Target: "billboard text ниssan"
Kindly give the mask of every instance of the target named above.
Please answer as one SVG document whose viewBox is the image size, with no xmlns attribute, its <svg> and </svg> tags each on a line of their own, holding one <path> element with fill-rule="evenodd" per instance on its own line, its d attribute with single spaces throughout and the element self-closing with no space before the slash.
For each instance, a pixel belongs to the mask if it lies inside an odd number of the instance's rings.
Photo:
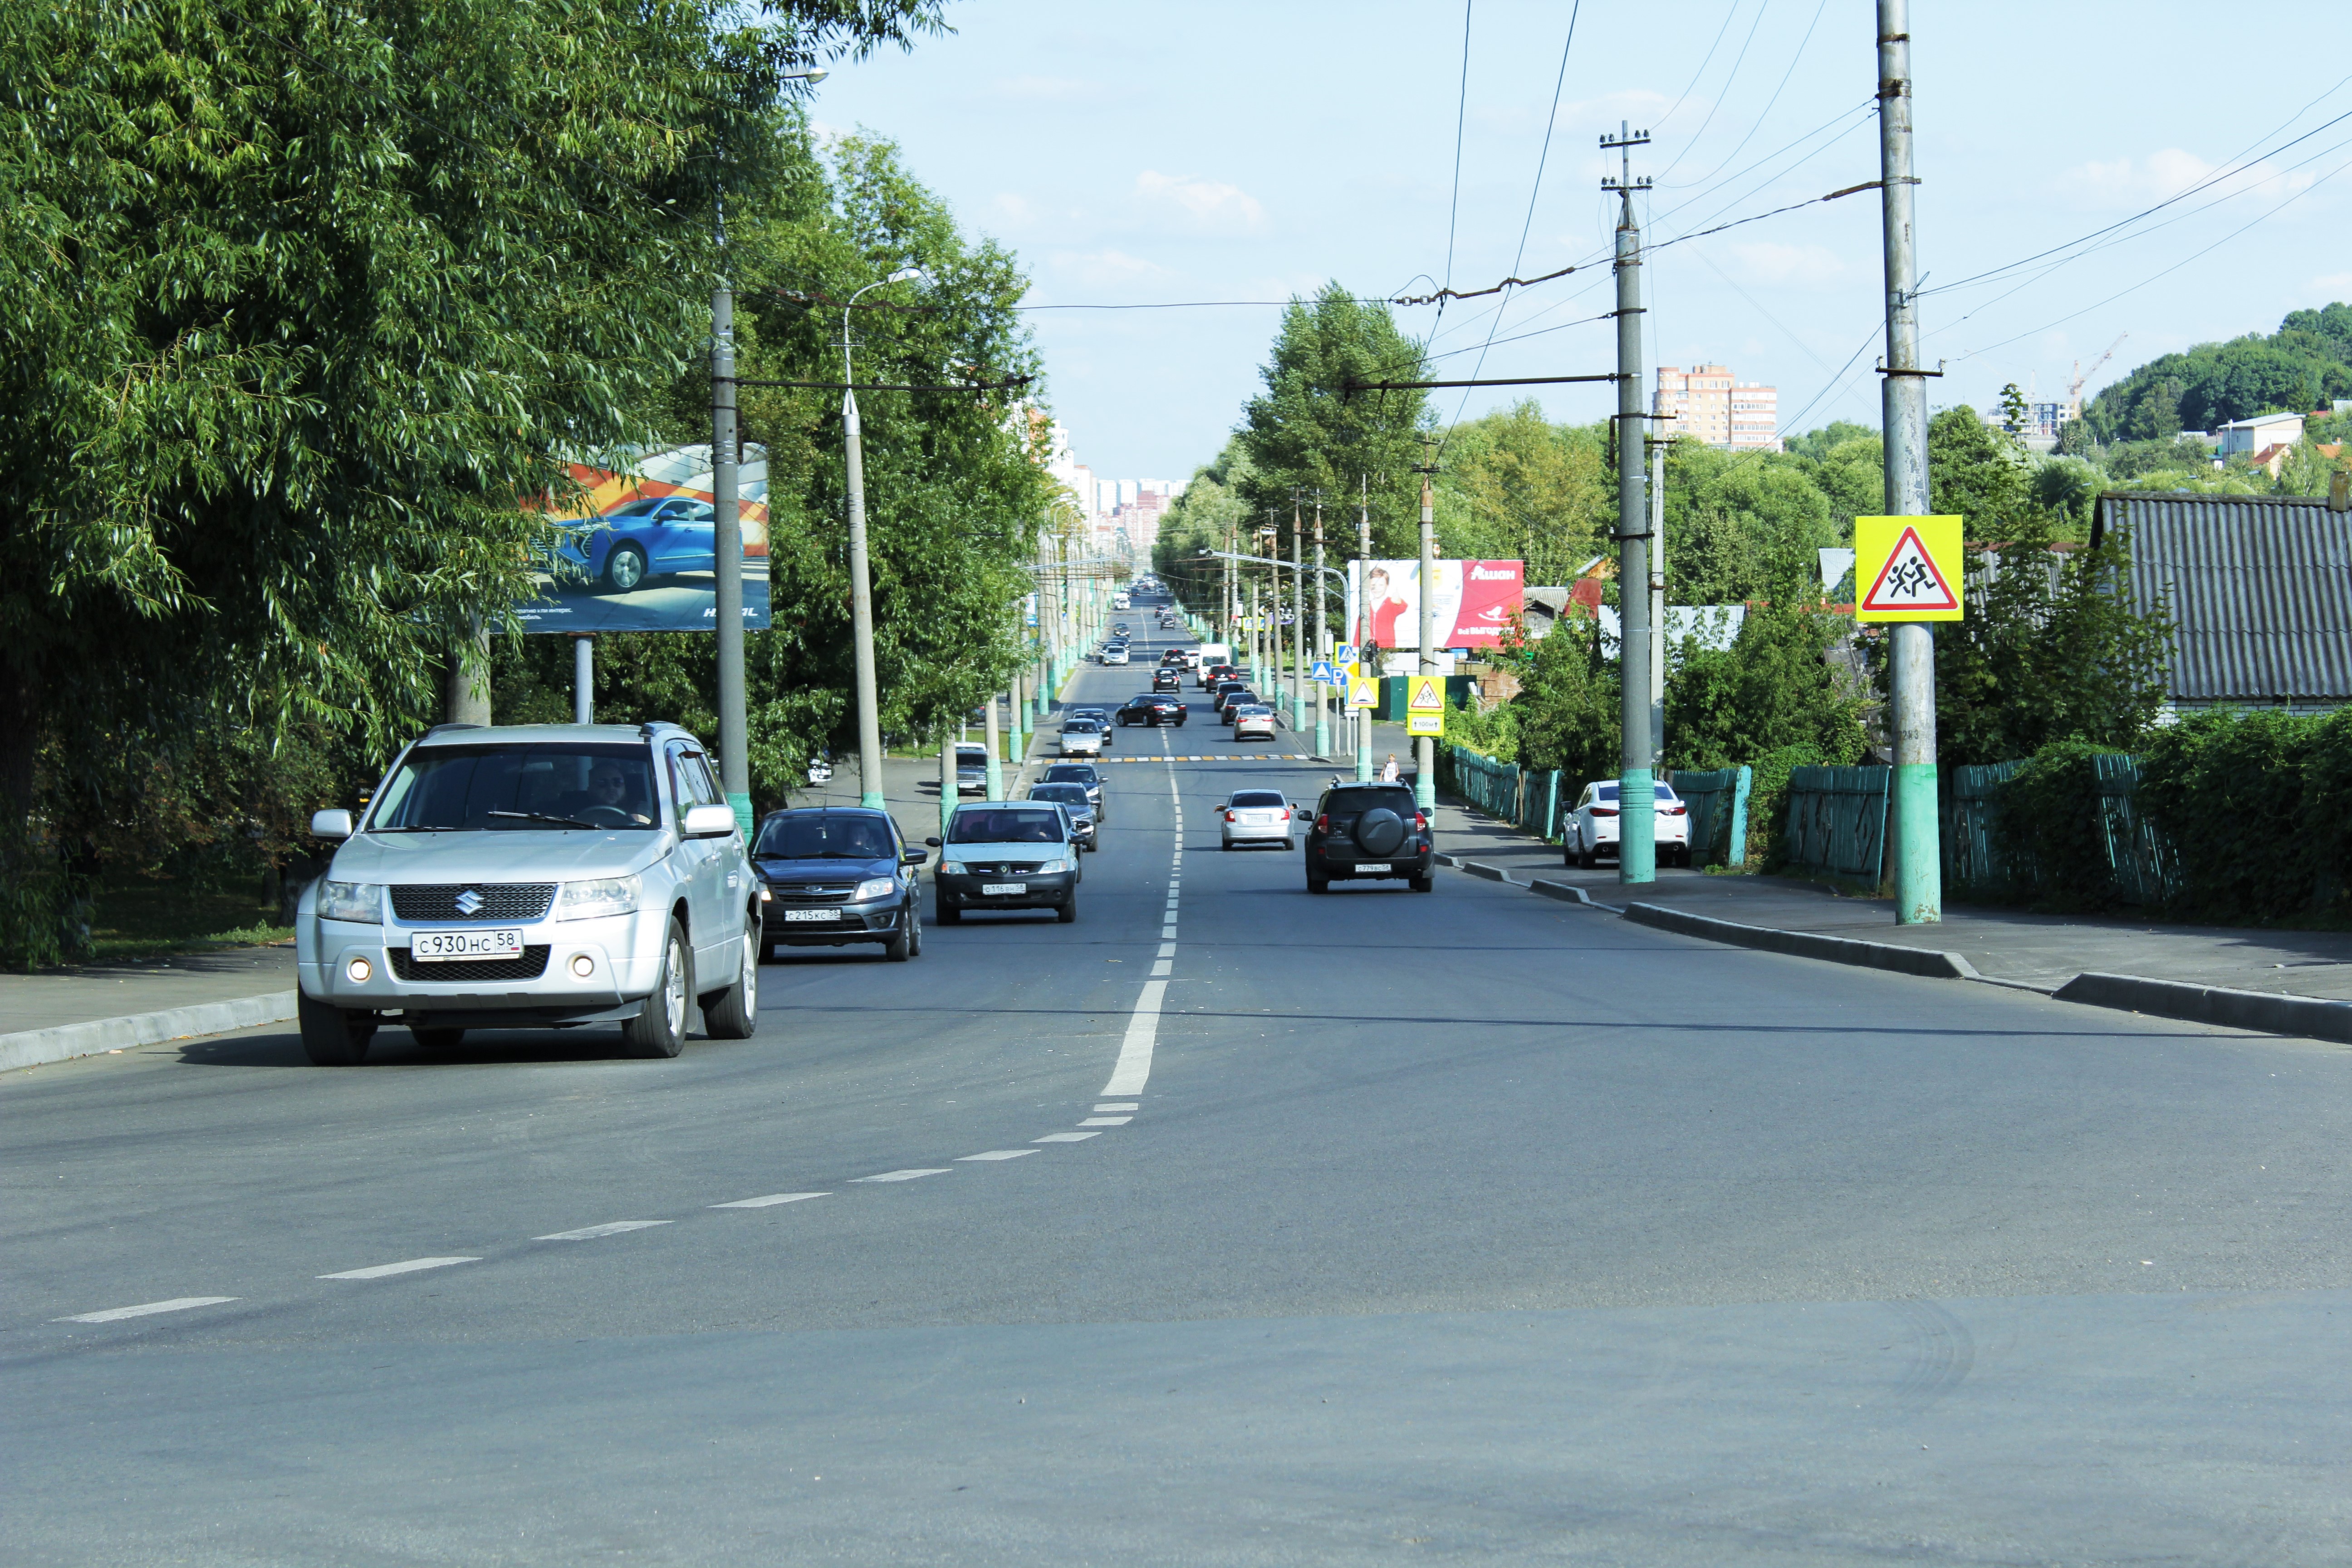
<svg viewBox="0 0 2352 1568">
<path fill-rule="evenodd" d="M 1522 611 L 1525 564 L 1517 560 L 1442 560 L 1435 562 L 1434 589 L 1431 604 L 1435 647 L 1442 648 L 1489 649 L 1498 646 Z M 1376 560 L 1362 563 L 1353 622 L 1355 641 L 1377 643 L 1383 650 L 1418 649 L 1420 563 L 1412 560 Z"/>
</svg>

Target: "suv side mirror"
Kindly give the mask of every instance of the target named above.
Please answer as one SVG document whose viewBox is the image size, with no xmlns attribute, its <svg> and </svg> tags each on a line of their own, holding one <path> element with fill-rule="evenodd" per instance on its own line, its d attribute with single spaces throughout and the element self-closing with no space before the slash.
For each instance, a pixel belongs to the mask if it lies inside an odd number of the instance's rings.
<svg viewBox="0 0 2352 1568">
<path fill-rule="evenodd" d="M 908 848 L 902 851 L 901 863 L 905 865 L 922 865 L 929 859 L 929 850 L 922 848 Z"/>
<path fill-rule="evenodd" d="M 927 837 L 924 844 L 933 847 L 940 847 L 943 842 L 938 836 Z"/>
<path fill-rule="evenodd" d="M 688 838 L 720 837 L 735 833 L 737 826 L 733 807 L 725 805 L 709 804 L 689 806 L 683 815 L 680 824 L 682 835 Z"/>
<path fill-rule="evenodd" d="M 335 808 L 315 811 L 310 820 L 310 832 L 313 837 L 324 839 L 345 840 L 353 836 L 353 815 L 347 809 Z"/>
</svg>

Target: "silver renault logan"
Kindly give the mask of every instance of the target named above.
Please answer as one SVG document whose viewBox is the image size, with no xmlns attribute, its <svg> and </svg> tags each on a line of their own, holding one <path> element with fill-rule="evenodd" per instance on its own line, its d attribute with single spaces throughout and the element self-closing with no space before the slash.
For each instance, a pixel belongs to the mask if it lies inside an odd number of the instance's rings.
<svg viewBox="0 0 2352 1568">
<path fill-rule="evenodd" d="M 437 726 L 397 759 L 355 826 L 350 811 L 320 811 L 311 821 L 314 836 L 342 841 L 326 875 L 303 893 L 297 917 L 299 1032 L 309 1058 L 320 1065 L 358 1064 L 380 1024 L 399 1022 L 425 1047 L 451 1047 L 469 1030 L 618 1023 L 631 1056 L 677 1056 L 698 998 L 709 1036 L 744 1039 L 756 1030 L 761 883 L 700 742 L 673 723 L 640 725 Z"/>
</svg>

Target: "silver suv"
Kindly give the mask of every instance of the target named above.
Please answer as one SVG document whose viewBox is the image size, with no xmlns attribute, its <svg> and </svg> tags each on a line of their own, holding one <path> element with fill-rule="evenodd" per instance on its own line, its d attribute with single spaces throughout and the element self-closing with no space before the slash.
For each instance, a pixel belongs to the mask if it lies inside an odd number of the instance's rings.
<svg viewBox="0 0 2352 1568">
<path fill-rule="evenodd" d="M 712 1037 L 748 1038 L 756 1029 L 761 902 L 766 894 L 700 742 L 676 724 L 437 727 L 412 744 L 394 763 L 355 828 L 350 811 L 316 813 L 313 835 L 342 841 L 326 875 L 303 893 L 297 916 L 299 1030 L 308 1057 L 318 1065 L 358 1064 L 380 1024 L 399 1022 L 425 1047 L 454 1047 L 467 1030 L 620 1023 L 630 1055 L 674 1058 L 681 1049 L 697 997 Z"/>
</svg>

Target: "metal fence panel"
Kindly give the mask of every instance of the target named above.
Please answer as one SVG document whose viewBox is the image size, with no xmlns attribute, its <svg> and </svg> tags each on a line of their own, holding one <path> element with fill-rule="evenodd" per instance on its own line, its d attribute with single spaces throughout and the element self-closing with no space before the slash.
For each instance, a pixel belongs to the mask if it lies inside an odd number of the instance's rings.
<svg viewBox="0 0 2352 1568">
<path fill-rule="evenodd" d="M 1783 843 L 1787 858 L 1793 864 L 1867 880 L 1874 887 L 1882 879 L 1890 770 L 1884 767 L 1798 767 L 1791 771 L 1788 799 L 1788 825 Z"/>
<path fill-rule="evenodd" d="M 1688 806 L 1694 865 L 1727 864 L 1732 809 L 1743 769 L 1728 768 L 1706 771 L 1676 770 L 1672 776 L 1671 786 Z"/>
<path fill-rule="evenodd" d="M 1939 798 L 1943 877 L 1948 887 L 1958 892 L 2007 897 L 2028 890 L 2038 884 L 2037 868 L 2001 852 L 1997 838 L 2000 786 L 2026 765 L 2021 760 L 1984 765 L 1958 765 L 1944 772 L 1948 786 Z"/>
<path fill-rule="evenodd" d="M 2126 754 L 2102 754 L 2092 757 L 2099 795 L 2101 826 L 2110 869 L 2118 896 L 2128 904 L 2158 908 L 2178 896 L 2182 889 L 2179 858 L 2167 837 L 2137 810 L 2136 793 L 2140 777 L 2140 759 Z"/>
</svg>

